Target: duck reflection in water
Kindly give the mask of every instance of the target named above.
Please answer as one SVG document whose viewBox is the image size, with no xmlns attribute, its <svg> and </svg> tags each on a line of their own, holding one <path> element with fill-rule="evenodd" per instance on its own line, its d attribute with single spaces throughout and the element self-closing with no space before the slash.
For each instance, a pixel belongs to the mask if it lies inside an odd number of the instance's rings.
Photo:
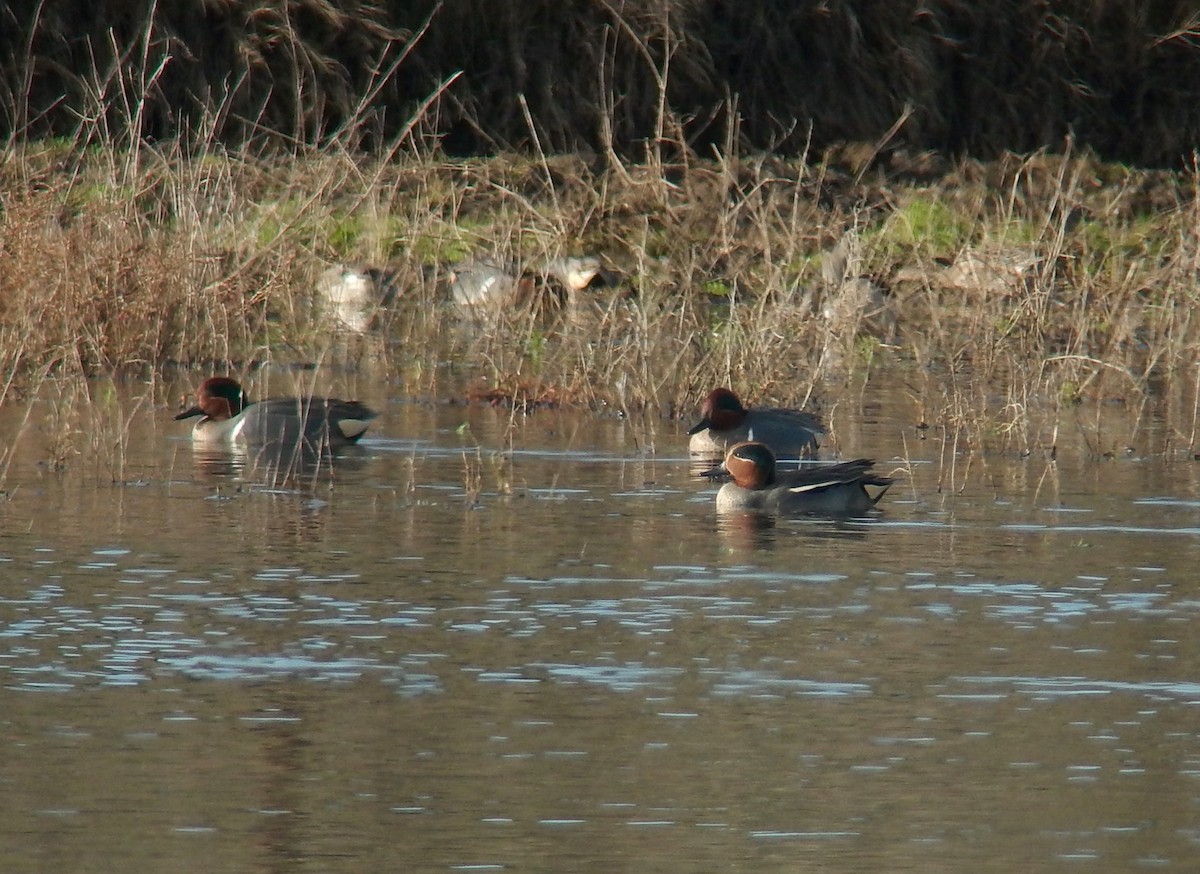
<svg viewBox="0 0 1200 874">
<path fill-rule="evenodd" d="M 275 443 L 253 446 L 238 444 L 224 446 L 194 445 L 192 453 L 195 473 L 198 479 L 225 482 L 255 483 L 271 487 L 300 487 L 344 473 L 363 469 L 369 456 L 362 447 L 357 445 L 343 447 L 336 452 L 324 451 L 301 445 L 283 445 Z"/>
<path fill-rule="evenodd" d="M 240 479 L 246 467 L 248 453 L 245 446 L 237 445 L 226 447 L 215 447 L 197 444 L 191 449 L 194 469 L 198 479 Z"/>
<path fill-rule="evenodd" d="M 734 553 L 773 550 L 778 544 L 794 545 L 798 536 L 816 541 L 864 541 L 867 537 L 867 529 L 861 525 L 849 524 L 846 518 L 780 517 L 774 514 L 754 511 L 731 511 L 718 513 L 715 519 L 715 526 L 725 549 Z"/>
<path fill-rule="evenodd" d="M 769 514 L 745 512 L 743 513 L 718 513 L 716 519 L 716 526 L 724 547 L 733 552 L 746 552 L 773 548 L 776 543 L 776 518 Z"/>
</svg>

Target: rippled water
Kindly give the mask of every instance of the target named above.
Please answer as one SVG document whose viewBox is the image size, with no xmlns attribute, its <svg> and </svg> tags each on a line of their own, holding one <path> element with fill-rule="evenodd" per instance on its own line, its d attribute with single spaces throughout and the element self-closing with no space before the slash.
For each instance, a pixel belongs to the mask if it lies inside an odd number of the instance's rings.
<svg viewBox="0 0 1200 874">
<path fill-rule="evenodd" d="M 949 463 L 936 435 L 920 441 L 902 393 L 865 399 L 870 416 L 838 407 L 839 443 L 903 475 L 876 518 L 860 521 L 716 519 L 712 485 L 692 477 L 681 426 L 544 410 L 525 420 L 502 411 L 372 398 L 387 414 L 361 451 L 290 481 L 243 459 L 198 457 L 164 409 L 133 416 L 118 483 L 104 465 L 81 456 L 61 475 L 40 466 L 47 431 L 28 428 L 9 474 L 0 545 L 0 837 L 7 871 L 213 870 L 830 871 L 1195 870 L 1200 861 L 1199 489 L 1193 463 L 1141 449 L 1093 460 L 1080 443 L 1061 443 L 1056 464 L 1041 455 Z"/>
</svg>

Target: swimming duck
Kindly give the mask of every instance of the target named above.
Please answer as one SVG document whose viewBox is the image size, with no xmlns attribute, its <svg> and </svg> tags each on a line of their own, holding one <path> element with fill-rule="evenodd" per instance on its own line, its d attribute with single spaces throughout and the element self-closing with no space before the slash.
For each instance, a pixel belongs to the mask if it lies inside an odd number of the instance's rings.
<svg viewBox="0 0 1200 874">
<path fill-rule="evenodd" d="M 875 474 L 871 470 L 875 462 L 868 459 L 859 459 L 836 464 L 785 472 L 777 472 L 775 454 L 764 443 L 747 441 L 737 444 L 730 449 L 723 464 L 706 472 L 709 477 L 728 473 L 734 480 L 724 484 L 718 492 L 716 503 L 717 511 L 756 510 L 778 513 L 801 513 L 832 516 L 849 516 L 860 515 L 874 507 L 893 482 L 892 478 Z M 869 493 L 868 486 L 879 491 Z"/>
<path fill-rule="evenodd" d="M 748 410 L 733 392 L 726 388 L 716 388 L 707 395 L 701 407 L 702 420 L 689 430 L 689 450 L 691 454 L 723 456 L 735 444 L 750 440 L 766 444 L 776 456 L 799 457 L 815 453 L 819 437 L 826 433 L 818 416 L 803 411 L 774 408 Z"/>
<path fill-rule="evenodd" d="M 232 444 L 238 441 L 254 445 L 271 444 L 303 445 L 307 448 L 337 447 L 356 442 L 378 414 L 359 402 L 319 397 L 279 397 L 252 404 L 239 383 L 230 377 L 210 377 L 202 383 L 197 393 L 197 404 L 175 416 L 176 421 L 201 416 L 193 430 L 193 441 L 209 445 Z"/>
</svg>

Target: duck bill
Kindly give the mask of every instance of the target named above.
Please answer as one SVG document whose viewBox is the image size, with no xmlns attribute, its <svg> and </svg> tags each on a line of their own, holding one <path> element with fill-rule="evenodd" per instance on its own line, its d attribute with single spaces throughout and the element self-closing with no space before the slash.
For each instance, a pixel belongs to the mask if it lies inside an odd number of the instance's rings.
<svg viewBox="0 0 1200 874">
<path fill-rule="evenodd" d="M 687 433 L 689 435 L 693 435 L 712 427 L 712 423 L 710 419 L 706 417 L 690 429 Z"/>
<path fill-rule="evenodd" d="M 198 406 L 194 406 L 174 416 L 174 420 L 180 420 L 205 415 L 204 410 Z"/>
<path fill-rule="evenodd" d="M 709 479 L 709 480 L 723 478 L 729 476 L 728 470 L 723 462 L 698 474 L 698 477 Z"/>
</svg>

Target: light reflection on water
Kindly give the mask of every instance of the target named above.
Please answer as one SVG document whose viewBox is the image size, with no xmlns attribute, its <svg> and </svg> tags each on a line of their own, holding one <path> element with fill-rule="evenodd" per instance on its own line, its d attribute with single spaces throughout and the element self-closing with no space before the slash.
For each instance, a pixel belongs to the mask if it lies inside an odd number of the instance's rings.
<svg viewBox="0 0 1200 874">
<path fill-rule="evenodd" d="M 12 870 L 259 869 L 297 860 L 323 870 L 1044 870 L 1083 860 L 1090 870 L 1193 869 L 1200 847 L 1199 655 L 1193 484 L 1148 462 L 1059 463 L 1054 491 L 1044 489 L 1041 462 L 993 460 L 986 486 L 939 494 L 936 446 L 907 460 L 914 478 L 895 487 L 878 518 L 841 522 L 713 515 L 714 485 L 693 479 L 680 436 L 658 422 L 657 457 L 635 452 L 627 423 L 544 412 L 516 428 L 498 411 L 411 407 L 396 410 L 350 462 L 295 479 L 189 456 L 186 443 L 151 431 L 123 487 L 76 474 L 28 477 L 5 505 L 0 547 L 0 680 L 4 842 Z M 899 414 L 855 424 L 856 450 L 895 468 Z"/>
</svg>

